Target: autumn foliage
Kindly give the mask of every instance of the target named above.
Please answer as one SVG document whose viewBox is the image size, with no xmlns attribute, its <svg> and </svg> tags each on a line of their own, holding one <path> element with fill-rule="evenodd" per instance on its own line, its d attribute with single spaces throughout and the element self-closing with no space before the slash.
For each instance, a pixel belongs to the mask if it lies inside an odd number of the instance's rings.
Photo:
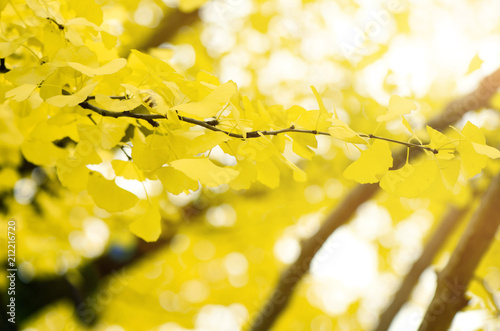
<svg viewBox="0 0 500 331">
<path fill-rule="evenodd" d="M 427 302 L 420 302 L 421 319 L 407 328 L 426 330 L 445 330 L 460 309 L 482 311 L 484 320 L 498 327 L 499 241 L 494 235 L 500 222 L 494 207 L 499 201 L 498 164 L 498 115 L 490 112 L 498 106 L 499 71 L 476 81 L 477 88 L 461 99 L 448 93 L 445 98 L 421 97 L 387 88 L 386 105 L 350 86 L 335 88 L 342 97 L 335 99 L 324 84 L 312 82 L 300 92 L 307 102 L 280 105 L 257 86 L 257 70 L 248 83 L 222 79 L 216 70 L 224 65 L 220 54 L 208 55 L 201 42 L 210 11 L 231 12 L 241 4 L 184 0 L 175 5 L 158 1 L 11 1 L 0 1 L 1 28 L 0 35 L 0 208 L 2 224 L 17 221 L 18 326 L 43 330 L 97 329 L 102 330 L 229 330 L 252 329 L 301 330 L 374 329 L 392 321 L 425 270 L 439 269 L 436 295 L 424 317 Z M 256 36 L 270 35 L 280 11 L 255 1 L 253 13 L 243 21 Z M 350 276 L 325 276 L 329 267 L 357 252 L 365 255 L 338 266 L 351 272 Z M 367 57 L 356 64 L 334 59 L 348 72 L 356 72 L 377 59 Z M 450 289 L 442 282 L 460 280 L 456 296 L 448 302 L 439 293 Z M 487 109 L 497 121 L 486 126 L 469 114 Z M 178 45 L 190 45 L 194 60 L 188 64 Z M 476 55 L 466 74 L 478 72 L 483 61 Z M 378 293 L 366 293 L 389 280 L 391 284 Z M 168 30 L 169 39 L 158 42 L 162 29 Z M 347 266 L 371 262 L 372 269 Z M 448 308 L 447 314 L 435 313 L 441 304 Z M 398 293 L 398 282 L 408 272 L 407 279 Z M 272 57 L 272 49 L 254 58 Z M 366 282 L 362 276 L 369 271 L 373 273 Z M 140 24 L 143 15 L 153 22 Z M 316 3 L 304 0 L 304 9 Z M 460 226 L 460 218 L 473 220 Z M 360 280 L 346 286 L 349 278 Z M 440 229 L 441 219 L 449 221 Z"/>
</svg>

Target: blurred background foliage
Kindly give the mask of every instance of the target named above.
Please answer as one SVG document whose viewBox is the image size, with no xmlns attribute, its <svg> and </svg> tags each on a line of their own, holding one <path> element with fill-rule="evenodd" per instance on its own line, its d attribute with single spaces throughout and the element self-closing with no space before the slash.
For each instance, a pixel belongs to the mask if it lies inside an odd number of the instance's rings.
<svg viewBox="0 0 500 331">
<path fill-rule="evenodd" d="M 272 190 L 258 183 L 247 190 L 235 191 L 223 186 L 175 196 L 164 192 L 157 180 L 145 182 L 149 195 L 160 203 L 164 217 L 162 237 L 156 245 L 145 244 L 127 230 L 134 217 L 123 212 L 114 216 L 95 206 L 88 196 L 75 194 L 61 187 L 55 173 L 35 166 L 24 160 L 18 150 L 0 143 L 0 208 L 3 225 L 11 216 L 17 220 L 19 275 L 23 282 L 44 285 L 32 302 L 47 300 L 40 308 L 18 307 L 23 330 L 155 330 L 162 331 L 205 330 L 232 331 L 245 329 L 273 288 L 281 270 L 298 256 L 301 240 L 315 233 L 326 214 L 355 183 L 344 179 L 341 172 L 360 154 L 356 148 L 318 135 L 318 146 L 311 160 L 302 159 L 287 146 L 287 156 L 305 170 L 309 178 L 303 183 L 294 182 L 291 173 L 283 171 L 279 188 Z M 397 1 L 200 0 L 128 1 L 96 0 L 103 10 L 103 28 L 118 39 L 115 51 L 126 57 L 132 48 L 147 51 L 195 77 L 201 71 L 213 72 L 221 81 L 234 80 L 243 93 L 268 105 L 280 104 L 288 107 L 297 104 L 311 110 L 318 106 L 309 86 L 314 84 L 329 109 L 335 106 L 342 120 L 359 132 L 372 132 L 376 126 L 370 119 L 385 112 L 390 95 L 395 94 L 418 100 L 420 111 L 407 117 L 416 132 L 424 131 L 425 119 L 445 108 L 446 103 L 473 90 L 481 78 L 500 66 L 500 3 L 496 1 Z M 403 277 L 422 250 L 422 246 L 449 205 L 476 206 L 475 191 L 483 192 L 499 165 L 492 161 L 484 173 L 473 180 L 473 186 L 463 185 L 451 193 L 433 186 L 416 199 L 397 198 L 381 191 L 357 211 L 352 221 L 335 232 L 315 259 L 311 271 L 297 289 L 293 300 L 274 330 L 367 330 L 372 328 Z M 483 261 L 470 288 L 471 305 L 456 317 L 452 330 L 492 330 L 500 327 L 500 240 L 499 236 Z M 444 266 L 465 225 L 461 224 L 429 269 L 424 272 L 416 290 L 395 321 L 393 330 L 416 330 L 434 292 L 435 268 Z M 467 113 L 456 127 L 460 127 L 470 120 L 484 131 L 489 145 L 498 146 L 500 94 L 496 95 L 488 109 Z M 379 129 L 379 134 L 403 140 L 408 139 L 405 128 L 397 121 Z M 12 119 L 0 112 L 2 134 L 12 135 Z M 141 184 L 128 182 L 138 195 L 143 193 Z M 117 156 L 110 152 L 100 156 L 108 163 Z M 7 285 L 4 269 L 0 271 L 0 286 Z M 225 158 L 221 148 L 212 151 L 213 157 Z M 87 292 L 70 294 L 83 283 Z M 49 300 L 60 288 L 62 300 Z M 49 283 L 63 279 L 67 283 Z"/>
</svg>

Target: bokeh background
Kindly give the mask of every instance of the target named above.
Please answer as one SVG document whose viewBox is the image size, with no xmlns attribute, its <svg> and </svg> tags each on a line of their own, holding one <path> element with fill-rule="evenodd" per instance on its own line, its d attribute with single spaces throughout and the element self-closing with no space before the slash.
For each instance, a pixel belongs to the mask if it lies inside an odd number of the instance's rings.
<svg viewBox="0 0 500 331">
<path fill-rule="evenodd" d="M 144 185 L 151 197 L 159 196 L 163 212 L 167 217 L 162 238 L 156 246 L 145 246 L 126 229 L 131 220 L 126 215 L 112 216 L 96 207 L 84 206 L 76 194 L 51 194 L 51 175 L 36 167 L 19 174 L 0 172 L 0 184 L 13 182 L 13 196 L 2 192 L 2 205 L 9 205 L 9 215 L 19 220 L 18 252 L 20 276 L 26 283 L 62 277 L 78 285 L 92 279 L 97 292 L 79 302 L 79 311 L 70 298 L 49 304 L 25 321 L 23 330 L 86 330 L 229 331 L 244 330 L 270 293 L 282 270 L 299 255 L 301 241 L 316 232 L 325 216 L 354 184 L 342 177 L 343 170 L 360 155 L 357 149 L 320 135 L 313 160 L 302 159 L 288 145 L 285 156 L 305 170 L 309 178 L 303 183 L 294 182 L 291 174 L 282 174 L 280 188 L 272 190 L 257 184 L 248 190 L 236 191 L 224 186 L 178 195 L 165 194 L 159 181 L 147 181 Z M 243 93 L 268 105 L 300 105 L 310 110 L 318 107 L 310 86 L 316 86 L 329 110 L 335 107 L 341 119 L 359 131 L 371 128 L 370 118 L 383 111 L 393 93 L 418 101 L 419 110 L 406 117 L 416 132 L 425 130 L 424 122 L 452 100 L 473 90 L 481 79 L 500 66 L 500 1 L 382 1 L 212 0 L 192 9 L 174 0 L 98 1 L 105 13 L 103 26 L 118 38 L 118 51 L 125 56 L 131 48 L 149 49 L 154 56 L 165 60 L 194 77 L 201 70 L 215 73 L 221 81 L 234 80 Z M 334 233 L 313 261 L 311 271 L 300 284 L 291 303 L 274 330 L 368 330 L 374 326 L 380 314 L 450 203 L 461 206 L 474 203 L 472 190 L 465 185 L 452 194 L 431 191 L 416 199 L 397 198 L 383 192 L 360 207 L 351 222 Z M 497 330 L 500 326 L 500 239 L 499 235 L 480 267 L 470 289 L 471 305 L 455 317 L 452 331 Z M 396 318 L 391 330 L 416 330 L 433 295 L 436 278 L 435 269 L 444 266 L 463 229 L 462 223 L 431 266 L 424 272 L 412 296 Z M 498 143 L 500 97 L 495 97 L 490 108 L 466 114 L 456 126 L 460 129 L 468 120 L 484 129 L 491 144 Z M 382 130 L 395 139 L 409 139 L 402 123 L 395 121 Z M 115 272 L 96 274 L 85 268 L 96 263 L 124 264 Z M 126 159 L 122 152 L 110 155 L 95 169 L 113 178 L 111 159 Z M 144 197 L 144 187 L 141 183 L 118 178 L 116 183 Z M 234 160 L 217 147 L 210 156 L 223 164 L 234 165 Z M 57 291 L 62 285 L 45 283 L 47 293 Z M 475 179 L 476 188 L 482 189 L 489 180 Z M 2 269 L 1 286 L 7 285 Z M 95 320 L 89 327 L 80 321 Z"/>
</svg>

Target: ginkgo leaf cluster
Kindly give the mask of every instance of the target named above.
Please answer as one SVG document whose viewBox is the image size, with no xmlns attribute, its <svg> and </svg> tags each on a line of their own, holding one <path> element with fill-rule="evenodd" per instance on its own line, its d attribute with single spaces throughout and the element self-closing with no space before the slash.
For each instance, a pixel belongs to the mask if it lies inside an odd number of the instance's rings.
<svg viewBox="0 0 500 331">
<path fill-rule="evenodd" d="M 273 190 L 280 185 L 280 173 L 291 170 L 296 181 L 305 181 L 305 171 L 287 156 L 286 146 L 290 146 L 295 154 L 305 159 L 312 159 L 318 146 L 317 135 L 325 135 L 360 149 L 360 157 L 344 170 L 345 177 L 361 183 L 379 183 L 384 190 L 402 197 L 417 197 L 438 180 L 451 190 L 459 178 L 466 180 L 478 174 L 486 165 L 488 159 L 500 157 L 500 151 L 487 145 L 481 131 L 469 122 L 462 131 L 452 130 L 443 134 L 428 127 L 428 144 L 414 144 L 409 141 L 420 141 L 404 116 L 418 109 L 414 101 L 398 96 L 391 97 L 386 113 L 372 119 L 380 125 L 399 119 L 412 135 L 407 142 L 377 136 L 375 132 L 358 132 L 339 118 L 336 109 L 326 109 L 318 90 L 311 88 L 320 109 L 306 109 L 300 106 L 270 106 L 242 95 L 233 81 L 221 82 L 213 75 L 201 72 L 193 78 L 168 63 L 138 50 L 132 50 L 127 58 L 120 57 L 114 47 L 117 40 L 101 27 L 103 13 L 94 1 L 57 3 L 32 0 L 26 2 L 13 1 L 4 7 L 1 14 L 12 19 L 19 13 L 33 18 L 23 23 L 7 25 L 1 36 L 0 55 L 11 68 L 1 78 L 6 86 L 2 99 L 14 114 L 23 137 L 20 148 L 26 160 L 36 165 L 55 168 L 60 184 L 74 192 L 87 192 L 97 206 L 113 214 L 134 208 L 141 199 L 118 185 L 114 179 L 104 177 L 90 166 L 103 163 L 101 156 L 109 151 L 121 153 L 120 149 L 126 147 L 131 149 L 130 161 L 111 160 L 114 175 L 130 180 L 159 180 L 166 191 L 173 194 L 188 193 L 203 187 L 212 188 L 226 185 L 235 190 L 248 189 L 257 182 Z M 161 215 L 148 209 L 129 229 L 146 240 L 155 240 L 159 234 Z M 398 169 L 393 169 L 392 143 L 423 151 L 417 159 L 409 159 Z M 216 147 L 227 155 L 225 162 L 211 158 L 210 154 Z M 181 2 L 181 9 L 190 11 L 204 1 Z M 53 142 L 68 138 L 69 142 L 65 147 L 56 146 Z M 151 201 L 151 209 L 158 209 L 157 205 Z M 17 65 L 19 57 L 23 59 L 22 66 Z M 25 112 L 13 112 L 21 106 Z M 149 226 L 140 228 L 139 221 Z M 22 126 L 26 122 L 35 123 L 28 126 Z"/>
</svg>

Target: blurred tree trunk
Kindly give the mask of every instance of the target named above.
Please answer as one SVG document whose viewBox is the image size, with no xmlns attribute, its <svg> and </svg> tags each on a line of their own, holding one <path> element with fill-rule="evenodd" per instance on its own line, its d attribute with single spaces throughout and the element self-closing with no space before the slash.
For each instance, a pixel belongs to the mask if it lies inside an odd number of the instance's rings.
<svg viewBox="0 0 500 331">
<path fill-rule="evenodd" d="M 383 331 L 388 330 L 394 318 L 404 304 L 409 298 L 423 271 L 430 265 L 437 254 L 469 209 L 470 203 L 467 207 L 459 208 L 451 206 L 437 228 L 427 242 L 421 255 L 414 263 L 402 282 L 399 288 L 391 302 L 380 316 L 377 327 L 373 330 L 378 331 Z"/>
<path fill-rule="evenodd" d="M 462 236 L 457 246 L 453 252 L 447 265 L 438 275 L 437 287 L 434 297 L 429 306 L 419 330 L 420 331 L 438 331 L 447 330 L 451 324 L 454 317 L 457 313 L 467 305 L 469 300 L 465 296 L 465 292 L 481 259 L 487 251 L 490 245 L 493 241 L 500 226 L 500 215 L 497 208 L 500 204 L 500 173 L 491 183 L 485 195 Z"/>
</svg>

